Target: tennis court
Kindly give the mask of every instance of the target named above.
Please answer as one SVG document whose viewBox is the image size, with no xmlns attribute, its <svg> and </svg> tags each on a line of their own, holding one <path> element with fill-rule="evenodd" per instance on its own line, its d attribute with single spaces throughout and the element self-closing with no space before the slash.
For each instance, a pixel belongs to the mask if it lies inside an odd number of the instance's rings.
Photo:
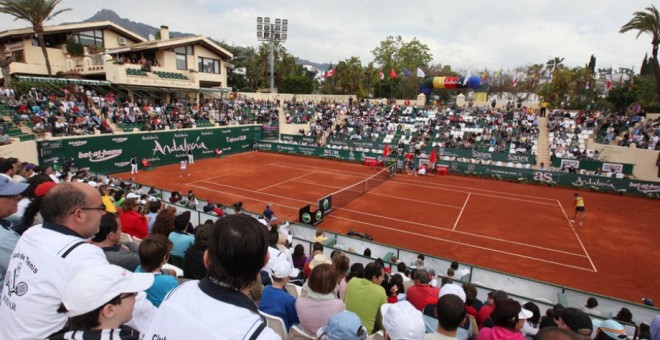
<svg viewBox="0 0 660 340">
<path fill-rule="evenodd" d="M 573 215 L 572 190 L 510 183 L 456 176 L 417 177 L 399 174 L 356 199 L 333 209 L 319 227 L 341 233 L 353 230 L 371 234 L 376 241 L 480 266 L 635 301 L 640 297 L 652 295 L 660 284 L 660 272 L 657 257 L 650 256 L 659 240 L 654 231 L 660 206 L 659 202 L 645 199 L 585 192 L 583 196 L 587 205 L 586 226 L 574 228 L 568 221 Z M 251 152 L 219 159 L 200 160 L 189 167 L 191 177 L 180 179 L 176 164 L 137 174 L 136 182 L 185 193 L 191 188 L 200 199 L 208 199 L 228 205 L 241 200 L 247 210 L 258 212 L 263 210 L 266 203 L 272 203 L 275 214 L 284 219 L 297 220 L 298 209 L 308 204 L 315 206 L 320 198 L 362 181 L 384 169 L 334 161 L 257 152 Z M 645 272 L 644 279 L 635 279 L 634 269 Z M 119 174 L 124 179 L 129 174 Z"/>
</svg>

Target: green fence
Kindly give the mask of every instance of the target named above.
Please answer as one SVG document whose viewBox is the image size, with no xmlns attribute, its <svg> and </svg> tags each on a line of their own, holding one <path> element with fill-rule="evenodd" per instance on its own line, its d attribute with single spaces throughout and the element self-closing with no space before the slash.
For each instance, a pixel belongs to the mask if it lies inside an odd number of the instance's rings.
<svg viewBox="0 0 660 340">
<path fill-rule="evenodd" d="M 438 164 L 449 166 L 450 172 L 454 172 L 472 175 L 482 176 L 528 183 L 534 183 L 592 190 L 596 191 L 624 193 L 649 197 L 650 198 L 660 198 L 660 183 L 623 179 L 608 178 L 599 176 L 594 176 L 547 171 L 531 169 L 523 169 L 493 166 L 460 162 L 438 161 Z"/>
<path fill-rule="evenodd" d="M 515 154 L 499 152 L 492 152 L 472 150 L 462 149 L 455 149 L 439 148 L 438 155 L 442 157 L 446 156 L 451 157 L 474 159 L 485 161 L 501 162 L 506 163 L 536 164 L 536 159 L 535 155 L 529 154 Z"/>
<path fill-rule="evenodd" d="M 306 136 L 297 135 L 285 134 L 280 134 L 280 139 L 283 141 L 293 142 L 300 143 L 316 145 L 316 137 Z"/>
<path fill-rule="evenodd" d="M 188 150 L 192 150 L 196 159 L 215 157 L 217 151 L 221 151 L 224 155 L 243 152 L 251 150 L 253 141 L 262 139 L 262 126 L 244 126 L 239 127 L 214 128 L 194 130 L 183 130 L 113 135 L 90 136 L 82 138 L 64 139 L 53 141 L 41 141 L 37 143 L 40 164 L 53 164 L 67 160 L 74 160 L 76 168 L 88 168 L 94 171 L 108 174 L 126 171 L 130 171 L 130 158 L 135 155 L 139 162 L 144 156 L 155 166 L 177 163 L 182 160 L 186 159 Z"/>
<path fill-rule="evenodd" d="M 569 159 L 555 158 L 552 163 L 552 166 L 558 168 L 568 168 L 573 167 L 578 169 L 582 169 L 590 171 L 595 171 L 599 169 L 605 172 L 622 172 L 625 174 L 632 174 L 634 165 L 632 164 L 605 162 L 594 160 L 585 160 Z"/>
<path fill-rule="evenodd" d="M 354 162 L 363 162 L 367 158 L 375 158 L 382 161 L 382 153 L 378 153 L 346 150 L 316 147 L 292 144 L 285 144 L 266 141 L 259 141 L 257 145 L 258 150 L 307 156 L 316 157 L 335 159 Z"/>
</svg>

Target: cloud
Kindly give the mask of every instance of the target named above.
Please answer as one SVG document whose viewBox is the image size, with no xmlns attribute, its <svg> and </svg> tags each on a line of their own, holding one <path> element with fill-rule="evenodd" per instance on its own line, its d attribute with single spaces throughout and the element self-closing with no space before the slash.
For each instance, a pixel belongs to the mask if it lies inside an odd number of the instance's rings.
<svg viewBox="0 0 660 340">
<path fill-rule="evenodd" d="M 358 55 L 364 65 L 373 60 L 371 51 L 389 35 L 402 35 L 407 41 L 415 37 L 430 48 L 436 64 L 450 65 L 455 69 L 474 68 L 505 69 L 545 62 L 554 57 L 563 57 L 568 66 L 584 66 L 593 53 L 597 58 L 597 67 L 625 67 L 638 66 L 646 53 L 650 51 L 650 37 L 643 35 L 637 40 L 634 33 L 618 34 L 620 27 L 631 19 L 633 12 L 643 10 L 648 5 L 633 1 L 605 0 L 597 2 L 558 0 L 552 1 L 492 0 L 448 1 L 418 0 L 405 2 L 390 0 L 375 1 L 357 0 L 343 0 L 312 2 L 299 0 L 283 1 L 248 0 L 242 1 L 188 0 L 155 1 L 116 0 L 112 2 L 96 0 L 71 0 L 62 2 L 61 6 L 73 9 L 55 18 L 51 24 L 84 20 L 102 8 L 112 9 L 122 17 L 154 26 L 167 25 L 174 31 L 200 34 L 241 46 L 256 46 L 260 44 L 256 39 L 256 16 L 288 18 L 290 25 L 289 39 L 285 44 L 286 48 L 297 57 L 321 63 L 339 61 Z M 12 21 L 12 17 L 0 14 L 1 30 L 28 26 L 24 21 Z"/>
</svg>

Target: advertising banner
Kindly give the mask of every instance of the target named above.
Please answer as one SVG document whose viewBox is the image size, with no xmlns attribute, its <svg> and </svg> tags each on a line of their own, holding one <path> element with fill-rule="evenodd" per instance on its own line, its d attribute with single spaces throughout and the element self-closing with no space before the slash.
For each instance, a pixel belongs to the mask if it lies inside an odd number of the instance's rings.
<svg viewBox="0 0 660 340">
<path fill-rule="evenodd" d="M 225 155 L 249 151 L 254 140 L 260 140 L 262 136 L 262 129 L 259 125 L 238 127 L 213 128 L 207 129 L 166 131 L 110 135 L 92 136 L 54 141 L 43 141 L 37 142 L 40 164 L 54 164 L 66 161 L 73 161 L 76 168 L 88 168 L 94 171 L 107 174 L 121 172 L 130 171 L 130 158 L 136 156 L 139 162 L 145 157 L 154 166 L 172 164 L 187 159 L 187 151 L 192 149 L 195 159 L 201 159 L 216 156 L 216 151 L 221 151 Z"/>
</svg>

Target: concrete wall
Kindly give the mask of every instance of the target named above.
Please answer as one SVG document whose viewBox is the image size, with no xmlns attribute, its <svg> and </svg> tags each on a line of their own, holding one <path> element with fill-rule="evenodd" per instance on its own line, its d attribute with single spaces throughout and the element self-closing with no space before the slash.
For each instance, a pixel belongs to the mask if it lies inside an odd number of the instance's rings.
<svg viewBox="0 0 660 340">
<path fill-rule="evenodd" d="M 15 157 L 19 159 L 24 162 L 29 162 L 33 163 L 38 164 L 38 155 L 37 150 L 36 141 L 28 141 L 24 142 L 13 142 L 12 144 L 0 146 L 0 157 L 8 158 L 9 157 Z"/>
<path fill-rule="evenodd" d="M 658 167 L 656 164 L 660 151 L 649 150 L 645 149 L 639 149 L 634 147 L 625 147 L 595 143 L 590 143 L 589 148 L 594 150 L 598 150 L 601 156 L 601 161 L 617 162 L 624 163 L 634 164 L 633 173 L 636 179 L 648 181 L 660 182 L 660 178 L 658 176 Z"/>
<path fill-rule="evenodd" d="M 295 97 L 297 101 L 312 101 L 316 102 L 325 101 L 334 101 L 342 103 L 348 102 L 349 98 L 353 98 L 353 100 L 357 100 L 357 97 L 354 95 L 323 95 L 319 94 L 305 95 L 297 94 L 275 93 L 261 93 L 239 92 L 238 95 L 243 96 L 257 100 L 278 100 L 282 101 L 286 100 L 290 100 Z"/>
</svg>

